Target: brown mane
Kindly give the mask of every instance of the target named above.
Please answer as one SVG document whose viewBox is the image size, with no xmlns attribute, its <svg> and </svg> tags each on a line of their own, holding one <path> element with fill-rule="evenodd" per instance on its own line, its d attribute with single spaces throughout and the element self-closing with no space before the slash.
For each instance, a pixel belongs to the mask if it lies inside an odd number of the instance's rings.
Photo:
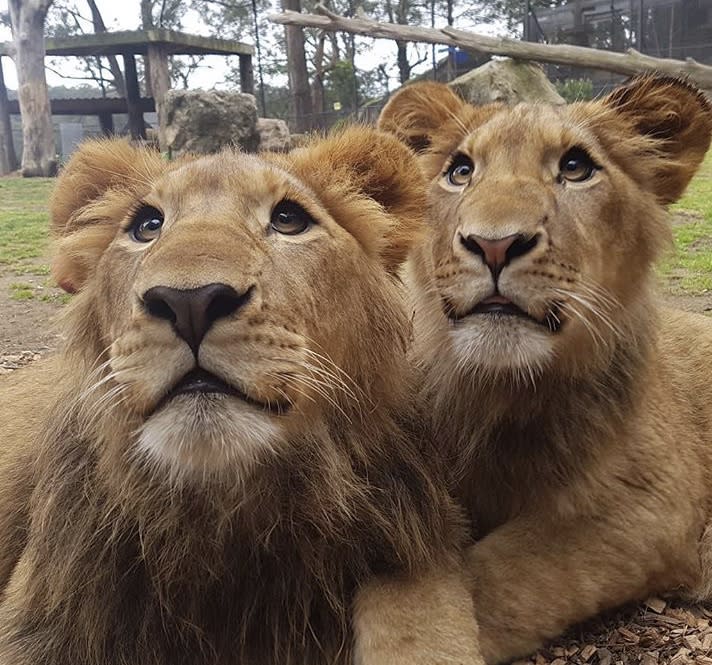
<svg viewBox="0 0 712 665">
<path fill-rule="evenodd" d="M 234 193 L 230 172 L 249 158 L 230 153 L 187 165 L 167 165 L 155 156 L 120 143 L 86 145 L 60 178 L 54 200 L 54 226 L 59 238 L 54 274 L 78 292 L 66 316 L 67 344 L 59 357 L 12 376 L 0 388 L 7 433 L 0 462 L 0 662 L 15 665 L 191 665 L 204 664 L 287 665 L 351 663 L 355 593 L 378 575 L 410 576 L 452 560 L 464 537 L 459 515 L 450 502 L 428 437 L 416 427 L 418 406 L 409 397 L 412 385 L 404 349 L 410 326 L 393 272 L 416 234 L 420 220 L 412 214 L 421 196 L 411 177 L 417 170 L 410 153 L 390 137 L 365 129 L 355 129 L 288 157 L 275 159 L 279 169 L 250 157 L 262 173 L 240 183 L 250 193 L 264 186 L 258 178 L 297 179 L 331 237 L 320 231 L 324 248 L 339 237 L 359 258 L 340 264 L 332 247 L 334 270 L 360 262 L 347 287 L 358 284 L 369 297 L 348 303 L 353 326 L 378 319 L 366 349 L 334 346 L 352 381 L 339 391 L 315 390 L 310 400 L 292 396 L 290 416 L 299 426 L 286 429 L 275 452 L 262 453 L 243 478 L 241 467 L 186 483 L 137 457 L 132 448 L 144 412 L 129 407 L 108 366 L 120 354 L 113 326 L 126 309 L 124 292 L 112 295 L 115 283 L 138 268 L 115 269 L 116 261 L 134 261 L 137 249 L 127 253 L 118 223 L 151 191 L 155 180 L 185 196 L 196 190 L 210 205 L 220 192 Z M 293 329 L 283 326 L 252 337 L 266 346 L 265 358 L 280 348 L 272 335 Z M 210 236 L 186 224 L 185 255 Z M 344 305 L 321 300 L 316 312 L 340 311 Z M 221 186 L 201 195 L 201 173 Z M 215 269 L 248 270 L 235 258 L 235 267 L 223 261 Z M 274 311 L 263 308 L 257 326 Z M 355 167 L 350 186 L 348 164 Z"/>
</svg>

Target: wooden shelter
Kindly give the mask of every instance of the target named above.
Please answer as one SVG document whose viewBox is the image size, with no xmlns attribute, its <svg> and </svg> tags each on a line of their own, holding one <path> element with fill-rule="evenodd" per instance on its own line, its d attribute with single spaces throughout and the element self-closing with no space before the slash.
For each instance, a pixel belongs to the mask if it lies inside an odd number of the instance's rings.
<svg viewBox="0 0 712 665">
<path fill-rule="evenodd" d="M 130 133 L 135 138 L 145 138 L 144 112 L 157 110 L 159 117 L 159 129 L 161 124 L 163 99 L 170 86 L 168 58 L 174 55 L 210 55 L 235 56 L 239 57 L 240 85 L 242 91 L 252 94 L 254 89 L 252 61 L 253 47 L 241 42 L 194 35 L 163 29 L 111 32 L 83 35 L 46 40 L 46 56 L 122 56 L 127 97 L 113 98 L 75 99 L 50 100 L 52 114 L 79 115 L 97 115 L 104 133 L 113 133 L 113 113 L 128 113 Z M 19 114 L 19 103 L 8 99 L 2 71 L 2 56 L 11 57 L 13 50 L 12 43 L 0 43 L 0 124 L 9 128 L 11 114 Z M 137 74 L 136 59 L 138 55 L 147 57 L 151 73 L 151 88 L 149 96 L 141 97 Z M 11 132 L 0 132 L 6 140 L 7 154 L 14 154 Z"/>
</svg>

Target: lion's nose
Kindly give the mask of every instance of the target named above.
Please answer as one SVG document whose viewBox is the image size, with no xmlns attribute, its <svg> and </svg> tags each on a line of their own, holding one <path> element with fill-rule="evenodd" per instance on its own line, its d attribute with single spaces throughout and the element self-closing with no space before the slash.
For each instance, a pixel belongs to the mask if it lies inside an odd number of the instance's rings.
<svg viewBox="0 0 712 665">
<path fill-rule="evenodd" d="M 512 260 L 529 252 L 538 244 L 538 234 L 528 236 L 521 234 L 515 234 L 501 238 L 489 239 L 473 234 L 465 236 L 460 234 L 460 241 L 466 249 L 479 256 L 489 268 L 495 280 L 503 268 Z"/>
<path fill-rule="evenodd" d="M 170 321 L 178 336 L 186 342 L 196 356 L 200 345 L 206 333 L 217 320 L 230 316 L 246 303 L 251 293 L 251 289 L 239 294 L 233 287 L 219 283 L 215 283 L 192 289 L 179 289 L 163 286 L 152 287 L 145 292 L 142 298 L 146 311 L 154 317 Z"/>
</svg>

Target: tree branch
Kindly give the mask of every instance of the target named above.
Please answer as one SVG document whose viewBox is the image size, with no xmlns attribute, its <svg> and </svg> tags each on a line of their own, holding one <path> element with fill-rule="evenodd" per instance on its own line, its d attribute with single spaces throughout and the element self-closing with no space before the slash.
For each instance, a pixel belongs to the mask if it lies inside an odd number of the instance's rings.
<svg viewBox="0 0 712 665">
<path fill-rule="evenodd" d="M 318 14 L 302 14 L 290 11 L 269 15 L 269 21 L 281 24 L 317 28 L 392 40 L 440 44 L 459 47 L 465 50 L 507 56 L 520 59 L 582 67 L 601 69 L 624 75 L 632 75 L 653 71 L 678 76 L 684 74 L 702 88 L 712 91 L 712 67 L 701 64 L 691 58 L 680 60 L 650 57 L 630 48 L 622 53 L 569 45 L 552 45 L 518 41 L 514 39 L 491 37 L 448 27 L 441 29 L 407 26 L 391 23 L 382 23 L 366 18 L 347 18 L 333 13 L 318 4 L 315 10 Z"/>
</svg>

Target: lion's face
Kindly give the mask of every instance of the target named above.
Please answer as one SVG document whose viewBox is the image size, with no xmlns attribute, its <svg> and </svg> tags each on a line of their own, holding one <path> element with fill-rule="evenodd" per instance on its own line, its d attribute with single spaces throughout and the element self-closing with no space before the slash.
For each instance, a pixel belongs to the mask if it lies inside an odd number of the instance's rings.
<svg viewBox="0 0 712 665">
<path fill-rule="evenodd" d="M 416 288 L 422 298 L 419 308 L 431 311 L 430 327 L 442 329 L 460 365 L 530 377 L 553 365 L 574 371 L 607 354 L 635 316 L 637 299 L 645 285 L 652 261 L 670 238 L 661 204 L 677 199 L 707 149 L 712 122 L 708 104 L 693 90 L 681 82 L 646 78 L 600 102 L 559 107 L 536 105 L 469 107 L 446 88 L 432 85 L 407 88 L 384 109 L 381 125 L 413 143 L 430 146 L 422 161 L 429 183 L 431 237 L 416 254 L 414 265 Z"/>
<path fill-rule="evenodd" d="M 379 202 L 347 184 L 343 173 L 334 172 L 336 183 L 309 182 L 299 174 L 309 168 L 308 151 L 270 163 L 255 156 L 227 153 L 171 166 L 159 162 L 140 186 L 111 190 L 79 209 L 71 224 L 95 232 L 105 213 L 112 216 L 106 232 L 111 235 L 78 298 L 88 305 L 101 345 L 108 350 L 96 362 L 104 362 L 95 383 L 110 387 L 92 408 L 115 408 L 134 424 L 135 439 L 129 452 L 169 467 L 175 476 L 191 472 L 207 475 L 237 466 L 248 466 L 268 451 L 276 452 L 294 434 L 304 434 L 337 412 L 358 413 L 360 400 L 379 399 L 391 390 L 390 380 L 402 370 L 408 327 L 400 292 L 390 271 L 395 268 L 374 248 L 397 228 L 417 228 L 417 217 L 400 224 Z M 381 142 L 374 149 L 398 149 L 399 157 L 410 159 L 395 141 L 373 132 L 356 131 L 353 141 L 373 138 Z M 316 187 L 335 187 L 340 207 Z M 67 236 L 69 245 L 81 245 L 82 229 Z M 349 227 L 370 214 L 371 229 Z M 71 254 L 71 247 L 61 248 L 55 272 L 61 272 L 62 256 Z"/>
</svg>

